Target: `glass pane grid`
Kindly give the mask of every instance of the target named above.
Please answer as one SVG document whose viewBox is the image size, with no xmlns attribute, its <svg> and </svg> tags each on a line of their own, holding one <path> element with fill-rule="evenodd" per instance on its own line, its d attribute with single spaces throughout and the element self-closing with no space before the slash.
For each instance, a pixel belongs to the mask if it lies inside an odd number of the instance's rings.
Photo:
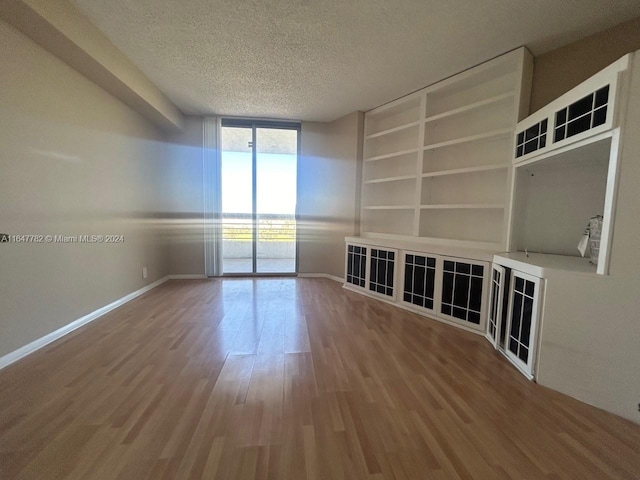
<svg viewBox="0 0 640 480">
<path fill-rule="evenodd" d="M 436 258 L 407 254 L 405 257 L 405 274 L 404 293 L 403 298 L 405 302 L 421 307 L 429 309 L 433 309 L 434 303 L 435 276 Z"/>
<path fill-rule="evenodd" d="M 366 267 L 366 247 L 350 245 L 348 246 L 347 265 L 347 271 L 346 282 L 361 287 L 365 287 Z"/>
<path fill-rule="evenodd" d="M 444 269 L 443 288 L 441 310 L 442 313 L 474 324 L 479 325 L 481 316 L 481 302 L 484 267 L 463 262 L 444 261 Z"/>
<path fill-rule="evenodd" d="M 586 96 L 561 110 L 556 113 L 556 126 L 554 136 L 554 141 L 557 142 L 588 130 L 605 123 L 607 111 L 609 92 L 609 87 L 608 85 L 587 96 Z"/>
<path fill-rule="evenodd" d="M 395 261 L 395 252 L 378 249 L 371 249 L 369 290 L 389 296 L 393 296 L 393 281 Z"/>
<path fill-rule="evenodd" d="M 546 118 L 540 122 L 519 133 L 517 137 L 516 158 L 517 158 L 545 147 L 546 145 L 546 138 L 548 126 L 548 120 Z"/>
<path fill-rule="evenodd" d="M 512 310 L 512 322 L 509 334 L 509 350 L 526 364 L 529 358 L 529 354 L 531 334 L 531 328 L 533 316 L 533 306 L 535 290 L 535 283 L 516 276 Z"/>
</svg>

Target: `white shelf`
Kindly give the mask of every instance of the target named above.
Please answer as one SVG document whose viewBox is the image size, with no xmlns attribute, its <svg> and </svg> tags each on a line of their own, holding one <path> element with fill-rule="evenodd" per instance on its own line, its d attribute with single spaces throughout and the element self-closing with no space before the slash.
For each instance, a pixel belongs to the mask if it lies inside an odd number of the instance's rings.
<svg viewBox="0 0 640 480">
<path fill-rule="evenodd" d="M 417 153 L 419 150 L 419 148 L 412 148 L 414 149 L 409 149 L 391 153 L 367 158 L 363 161 L 368 162 L 370 162 L 377 161 L 404 155 L 413 153 Z"/>
<path fill-rule="evenodd" d="M 377 179 L 367 180 L 363 183 L 368 184 L 374 184 L 390 182 L 409 180 L 414 180 L 418 177 L 415 175 L 406 175 L 404 176 L 400 176 L 380 178 Z"/>
<path fill-rule="evenodd" d="M 420 205 L 420 209 L 459 209 L 457 210 L 466 209 L 504 209 L 506 205 L 502 204 L 431 204 L 429 205 Z"/>
<path fill-rule="evenodd" d="M 460 144 L 497 138 L 511 136 L 513 133 L 514 129 L 510 128 L 505 128 L 470 136 L 427 145 L 422 148 L 425 150 L 432 150 L 436 149 Z"/>
<path fill-rule="evenodd" d="M 424 173 L 421 175 L 423 178 L 439 176 L 452 175 L 469 173 L 487 171 L 498 170 L 503 169 L 507 169 L 510 165 L 500 164 L 490 165 L 477 167 L 459 168 L 461 169 L 444 170 L 432 172 Z"/>
<path fill-rule="evenodd" d="M 514 97 L 514 91 L 501 94 L 457 108 L 435 115 L 425 118 L 425 123 L 436 121 L 444 118 L 461 114 L 486 106 Z"/>
<path fill-rule="evenodd" d="M 556 270 L 581 274 L 596 275 L 596 266 L 590 263 L 589 259 L 580 257 L 572 256 L 548 254 L 537 253 L 513 252 L 511 253 L 502 253 L 494 255 L 494 262 L 504 266 L 518 270 L 542 278 L 547 278 L 548 270 Z"/>
<path fill-rule="evenodd" d="M 363 209 L 366 210 L 414 210 L 416 206 L 410 205 L 376 205 L 374 206 L 364 206 Z"/>
<path fill-rule="evenodd" d="M 415 122 L 410 122 L 396 127 L 387 129 L 382 131 L 371 134 L 366 136 L 365 139 L 371 139 L 380 137 L 385 135 L 390 134 L 414 127 L 420 125 L 422 121 L 413 121 Z"/>
</svg>

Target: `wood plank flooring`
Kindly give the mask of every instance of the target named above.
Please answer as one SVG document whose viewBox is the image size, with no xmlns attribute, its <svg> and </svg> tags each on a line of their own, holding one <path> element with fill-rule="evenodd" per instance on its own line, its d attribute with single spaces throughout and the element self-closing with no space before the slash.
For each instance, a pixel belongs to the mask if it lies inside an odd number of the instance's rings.
<svg viewBox="0 0 640 480">
<path fill-rule="evenodd" d="M 0 372 L 0 479 L 156 479 L 376 479 L 638 479 L 640 474 L 640 426 L 527 381 L 483 338 L 341 289 L 338 283 L 323 279 L 266 278 L 260 279 L 218 279 L 168 282 L 55 343 Z"/>
</svg>

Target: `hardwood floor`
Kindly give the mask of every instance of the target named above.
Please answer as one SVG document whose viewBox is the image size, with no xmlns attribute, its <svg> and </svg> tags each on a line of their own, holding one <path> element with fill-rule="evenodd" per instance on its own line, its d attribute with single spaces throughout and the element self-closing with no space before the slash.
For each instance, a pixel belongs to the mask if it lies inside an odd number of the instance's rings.
<svg viewBox="0 0 640 480">
<path fill-rule="evenodd" d="M 543 479 L 640 478 L 640 426 L 524 380 L 483 338 L 348 292 L 331 280 L 282 278 L 170 281 L 14 365 L 0 371 L 0 479 L 12 479 L 340 479 Z"/>
</svg>

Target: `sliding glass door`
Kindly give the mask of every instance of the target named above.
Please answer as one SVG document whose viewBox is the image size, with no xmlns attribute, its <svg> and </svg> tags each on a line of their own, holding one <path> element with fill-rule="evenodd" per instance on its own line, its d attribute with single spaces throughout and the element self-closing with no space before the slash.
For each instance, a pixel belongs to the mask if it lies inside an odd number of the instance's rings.
<svg viewBox="0 0 640 480">
<path fill-rule="evenodd" d="M 296 260 L 296 192 L 299 131 L 299 124 L 256 122 L 224 118 L 222 122 L 221 143 L 221 173 L 223 274 L 250 274 L 295 273 L 297 269 Z"/>
</svg>

